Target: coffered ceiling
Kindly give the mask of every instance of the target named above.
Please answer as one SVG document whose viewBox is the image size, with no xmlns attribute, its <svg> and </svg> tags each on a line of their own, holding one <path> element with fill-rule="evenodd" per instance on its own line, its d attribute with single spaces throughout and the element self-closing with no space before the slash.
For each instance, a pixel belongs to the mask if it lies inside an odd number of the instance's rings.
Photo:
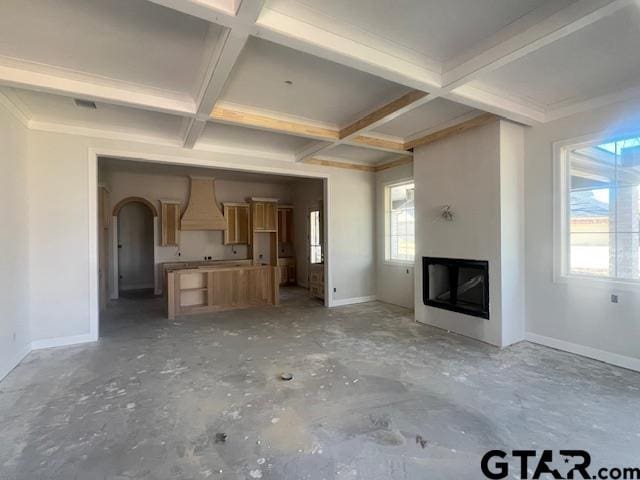
<svg viewBox="0 0 640 480">
<path fill-rule="evenodd" d="M 414 147 L 501 117 L 531 126 L 609 103 L 640 96 L 640 57 L 635 53 L 640 40 L 640 9 L 638 0 L 218 0 L 7 0 L 0 2 L 0 96 L 29 128 L 139 141 L 221 152 L 235 152 L 286 161 L 320 160 L 326 164 L 349 162 L 374 168 L 410 160 Z M 96 109 L 77 107 L 73 98 L 95 101 Z"/>
</svg>

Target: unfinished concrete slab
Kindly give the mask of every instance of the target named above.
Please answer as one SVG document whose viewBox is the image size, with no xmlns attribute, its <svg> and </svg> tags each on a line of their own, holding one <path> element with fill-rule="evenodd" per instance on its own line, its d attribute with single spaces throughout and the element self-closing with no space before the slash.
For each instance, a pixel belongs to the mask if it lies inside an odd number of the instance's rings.
<svg viewBox="0 0 640 480">
<path fill-rule="evenodd" d="M 446 479 L 481 478 L 480 459 L 487 450 L 579 448 L 589 451 L 596 466 L 637 464 L 640 441 L 640 374 L 524 342 L 504 350 L 413 322 L 410 310 L 377 302 L 329 309 L 306 297 L 302 290 L 290 289 L 280 307 L 240 310 L 170 321 L 164 319 L 161 299 L 128 298 L 112 303 L 102 319 L 103 335 L 98 344 L 33 352 L 0 385 L 0 478 L 26 480 L 49 479 L 352 479 Z M 292 381 L 281 381 L 281 373 L 292 373 Z"/>
</svg>

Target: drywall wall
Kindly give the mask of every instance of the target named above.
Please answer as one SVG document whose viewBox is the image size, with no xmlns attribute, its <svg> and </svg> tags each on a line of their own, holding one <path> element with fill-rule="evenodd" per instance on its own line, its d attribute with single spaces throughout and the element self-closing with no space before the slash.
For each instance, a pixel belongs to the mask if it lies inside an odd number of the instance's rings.
<svg viewBox="0 0 640 480">
<path fill-rule="evenodd" d="M 225 154 L 182 149 L 37 131 L 32 131 L 29 153 L 29 224 L 30 230 L 29 253 L 38 260 L 31 263 L 29 269 L 31 281 L 30 297 L 32 308 L 30 314 L 33 338 L 37 341 L 62 337 L 84 341 L 90 333 L 90 318 L 91 310 L 89 290 L 91 269 L 90 252 L 96 256 L 89 243 L 90 148 L 117 157 L 152 159 L 157 162 L 182 164 L 191 163 L 218 168 L 239 169 L 258 169 L 268 173 L 311 174 L 326 175 L 329 182 L 329 240 L 332 247 L 327 249 L 330 267 L 329 284 L 336 286 L 332 301 L 349 301 L 375 296 L 375 265 L 373 243 L 373 214 L 375 191 L 374 174 L 318 166 Z"/>
<path fill-rule="evenodd" d="M 376 296 L 378 300 L 412 309 L 414 308 L 414 264 L 406 265 L 396 264 L 385 261 L 385 217 L 386 213 L 385 202 L 385 186 L 392 183 L 413 179 L 413 163 L 398 167 L 381 171 L 376 174 L 376 207 L 375 211 L 376 227 Z"/>
<path fill-rule="evenodd" d="M 524 228 L 526 221 L 524 191 L 524 129 L 520 126 L 503 120 L 500 124 L 500 211 L 501 287 L 502 345 L 509 345 L 524 339 L 526 314 L 525 303 L 525 235 Z"/>
<path fill-rule="evenodd" d="M 525 139 L 526 261 L 526 311 L 528 339 L 558 348 L 566 349 L 632 368 L 640 369 L 640 287 L 619 288 L 612 285 L 573 281 L 566 283 L 555 283 L 553 277 L 553 143 L 592 134 L 617 136 L 621 134 L 637 134 L 640 129 L 640 101 L 612 105 L 598 110 L 576 115 L 527 129 Z M 619 303 L 613 304 L 609 300 L 612 293 L 619 294 Z"/>
<path fill-rule="evenodd" d="M 0 211 L 0 249 L 2 253 L 0 272 L 0 380 L 29 352 L 30 342 L 28 306 L 29 302 L 28 289 L 28 218 L 27 203 L 28 199 L 27 188 L 27 129 L 0 103 L 0 203 L 4 206 Z"/>
<path fill-rule="evenodd" d="M 523 225 L 524 205 L 521 186 L 524 155 L 522 127 L 501 120 L 419 148 L 414 153 L 414 179 L 416 187 L 416 251 L 415 312 L 416 320 L 481 340 L 501 347 L 524 339 L 524 265 L 522 254 L 524 247 Z M 490 319 L 486 320 L 424 305 L 422 297 L 422 270 L 421 259 L 424 256 L 485 260 L 489 261 Z M 446 221 L 439 215 L 443 205 L 450 205 L 455 215 L 455 221 Z"/>
</svg>

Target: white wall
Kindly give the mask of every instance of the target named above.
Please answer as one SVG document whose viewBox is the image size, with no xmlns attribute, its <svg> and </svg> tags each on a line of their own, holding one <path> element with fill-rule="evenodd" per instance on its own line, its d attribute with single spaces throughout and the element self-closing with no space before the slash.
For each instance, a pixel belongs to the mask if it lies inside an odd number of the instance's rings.
<svg viewBox="0 0 640 480">
<path fill-rule="evenodd" d="M 524 338 L 524 265 L 522 253 L 524 249 L 523 225 L 524 204 L 522 196 L 523 140 L 522 127 L 500 121 L 415 149 L 414 178 L 416 189 L 416 251 L 415 312 L 416 320 L 503 347 Z M 489 261 L 490 319 L 486 320 L 424 305 L 422 297 L 422 270 L 421 259 L 427 256 L 485 260 Z M 440 208 L 450 204 L 455 214 L 455 221 L 446 221 L 440 217 Z"/>
<path fill-rule="evenodd" d="M 30 230 L 29 253 L 35 259 L 28 268 L 32 285 L 30 293 L 32 330 L 34 340 L 49 339 L 59 337 L 74 337 L 81 341 L 90 333 L 90 307 L 89 282 L 90 278 L 89 243 L 89 149 L 93 148 L 112 156 L 135 158 L 151 158 L 158 162 L 181 163 L 195 163 L 209 167 L 238 169 L 247 168 L 263 170 L 267 173 L 288 173 L 301 175 L 316 173 L 328 176 L 330 188 L 329 207 L 330 212 L 329 237 L 332 248 L 328 250 L 331 273 L 329 280 L 338 291 L 333 295 L 334 301 L 375 295 L 375 265 L 373 243 L 374 174 L 318 166 L 268 160 L 102 139 L 95 139 L 62 134 L 33 131 L 29 159 L 29 224 Z"/>
<path fill-rule="evenodd" d="M 333 275 L 332 286 L 335 290 L 333 299 L 339 301 L 359 300 L 359 301 L 375 299 L 375 261 L 374 238 L 375 174 L 339 169 L 332 169 L 337 171 L 331 175 L 329 200 L 330 230 L 328 235 L 330 242 L 328 250 Z"/>
<path fill-rule="evenodd" d="M 525 161 L 526 239 L 526 311 L 528 338 L 535 341 L 570 350 L 640 370 L 640 288 L 619 289 L 612 286 L 598 286 L 594 284 L 571 282 L 567 284 L 553 282 L 553 169 L 552 142 L 594 134 L 608 133 L 615 135 L 626 132 L 636 134 L 640 131 L 640 101 L 614 105 L 594 111 L 579 114 L 546 124 L 527 129 L 525 139 L 526 157 Z M 619 303 L 613 305 L 610 301 L 610 293 L 619 294 Z"/>
<path fill-rule="evenodd" d="M 1 253 L 0 274 L 0 380 L 29 352 L 30 338 L 28 316 L 29 312 L 28 279 L 28 216 L 27 203 L 28 199 L 27 176 L 27 129 L 0 103 L 0 204 L 4 205 L 0 212 L 0 249 Z"/>
<path fill-rule="evenodd" d="M 376 295 L 378 300 L 412 309 L 414 308 L 414 265 L 401 265 L 385 262 L 385 185 L 395 182 L 413 179 L 413 163 L 402 166 L 381 171 L 376 174 L 376 209 L 375 213 L 376 223 Z"/>
</svg>

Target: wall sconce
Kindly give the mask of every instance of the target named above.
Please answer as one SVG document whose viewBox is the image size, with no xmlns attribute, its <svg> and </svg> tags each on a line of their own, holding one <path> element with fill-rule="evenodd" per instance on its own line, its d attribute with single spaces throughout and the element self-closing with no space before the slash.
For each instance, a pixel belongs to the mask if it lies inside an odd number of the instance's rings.
<svg viewBox="0 0 640 480">
<path fill-rule="evenodd" d="M 449 221 L 454 221 L 455 219 L 455 214 L 452 209 L 451 205 L 445 205 L 441 207 L 440 211 L 440 215 L 444 220 Z"/>
</svg>

